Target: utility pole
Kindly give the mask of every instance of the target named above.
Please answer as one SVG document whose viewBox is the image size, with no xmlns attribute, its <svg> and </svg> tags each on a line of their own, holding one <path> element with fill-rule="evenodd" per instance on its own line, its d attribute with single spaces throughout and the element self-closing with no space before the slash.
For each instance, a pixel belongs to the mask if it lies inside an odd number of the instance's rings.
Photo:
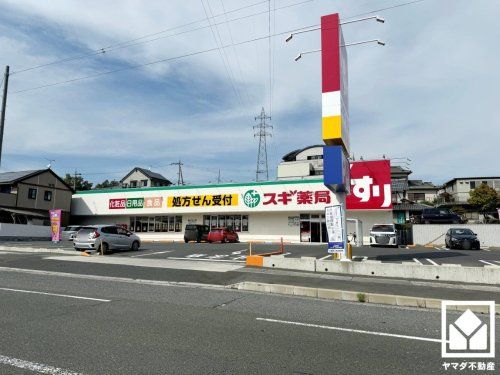
<svg viewBox="0 0 500 375">
<path fill-rule="evenodd" d="M 73 190 L 76 191 L 76 181 L 77 177 L 83 176 L 79 173 L 78 174 L 76 169 L 75 168 L 73 179 Z"/>
<path fill-rule="evenodd" d="M 179 162 L 175 162 L 170 164 L 173 165 L 177 165 L 178 167 L 178 174 L 177 172 L 178 178 L 177 185 L 184 185 L 183 175 L 182 171 L 182 167 L 183 163 L 179 160 Z"/>
<path fill-rule="evenodd" d="M 3 92 L 1 108 L 0 123 L 0 164 L 1 166 L 1 161 L 3 145 L 4 126 L 5 120 L 6 105 L 7 99 L 8 88 L 9 74 L 9 66 L 6 66 L 5 70 L 4 81 Z"/>
<path fill-rule="evenodd" d="M 255 130 L 254 137 L 259 137 L 259 142 L 257 162 L 256 175 L 256 181 L 263 181 L 259 178 L 261 175 L 265 176 L 265 181 L 269 180 L 267 150 L 266 138 L 272 136 L 272 134 L 266 130 L 274 127 L 266 123 L 267 119 L 271 120 L 271 117 L 265 115 L 265 111 L 263 106 L 262 108 L 260 116 L 256 116 L 254 120 L 260 120 L 260 124 L 252 126 Z"/>
</svg>

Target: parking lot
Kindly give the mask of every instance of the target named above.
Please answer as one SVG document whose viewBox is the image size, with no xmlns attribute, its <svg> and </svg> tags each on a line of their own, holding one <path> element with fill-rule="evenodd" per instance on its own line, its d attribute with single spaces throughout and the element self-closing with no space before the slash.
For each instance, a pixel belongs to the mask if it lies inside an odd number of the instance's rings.
<svg viewBox="0 0 500 375">
<path fill-rule="evenodd" d="M 480 267 L 485 266 L 495 266 L 500 267 L 500 250 L 496 249 L 466 250 L 447 249 L 443 247 L 428 247 L 391 248 L 362 246 L 364 247 L 353 247 L 353 261 L 362 262 L 370 260 L 375 260 L 383 262 L 411 262 L 422 265 L 460 264 L 464 266 Z M 106 256 L 117 257 L 124 257 L 150 259 L 168 259 L 198 261 L 245 263 L 246 256 L 250 254 L 250 247 L 248 243 L 232 243 L 220 244 L 198 243 L 177 243 L 143 243 L 141 248 L 138 252 L 126 251 L 114 252 Z M 327 253 L 327 247 L 323 244 L 314 245 L 294 244 L 284 244 L 284 257 L 299 257 L 306 256 L 326 259 L 332 256 Z M 55 244 L 48 242 L 12 242 L 2 244 L 4 248 L 11 246 L 41 249 L 54 248 L 73 250 L 71 242 Z M 252 253 L 257 254 L 280 251 L 280 244 L 252 244 Z"/>
</svg>

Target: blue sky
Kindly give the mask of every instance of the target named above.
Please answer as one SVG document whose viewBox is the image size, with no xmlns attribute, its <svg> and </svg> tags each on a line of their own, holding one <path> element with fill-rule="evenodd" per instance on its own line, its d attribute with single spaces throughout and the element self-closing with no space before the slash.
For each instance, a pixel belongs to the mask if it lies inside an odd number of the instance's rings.
<svg viewBox="0 0 500 375">
<path fill-rule="evenodd" d="M 54 170 L 61 175 L 76 169 L 92 182 L 121 177 L 134 166 L 150 167 L 175 181 L 176 168 L 170 164 L 180 159 L 185 163 L 184 176 L 188 183 L 204 183 L 215 180 L 220 168 L 223 181 L 250 181 L 255 178 L 257 141 L 253 136 L 254 119 L 263 105 L 269 112 L 268 40 L 224 48 L 227 58 L 226 69 L 218 51 L 48 88 L 15 94 L 19 90 L 213 48 L 217 45 L 210 28 L 195 31 L 86 58 L 11 75 L 2 165 L 1 171 L 42 168 L 52 159 Z M 497 40 L 500 3 L 494 0 L 427 0 L 419 3 L 378 13 L 386 19 L 385 25 L 369 21 L 343 27 L 346 43 L 378 38 L 387 42 L 386 46 L 367 45 L 349 48 L 349 85 L 352 153 L 367 159 L 383 156 L 411 159 L 412 177 L 441 182 L 457 176 L 500 175 L 497 148 L 500 131 L 500 75 L 498 71 L 500 48 Z M 206 18 L 201 1 L 72 1 L 0 0 L 0 66 L 10 65 L 13 71 L 96 50 L 102 47 Z M 294 149 L 321 142 L 320 54 L 307 55 L 298 62 L 292 61 L 298 52 L 320 48 L 319 32 L 297 35 L 289 44 L 281 36 L 274 38 L 272 52 L 274 63 L 272 109 L 273 136 L 268 145 L 270 174 L 274 178 L 277 165 L 283 155 Z M 276 11 L 270 26 L 277 33 L 319 23 L 320 15 L 337 12 L 347 17 L 404 2 L 395 0 L 361 1 L 313 1 Z M 213 27 L 225 45 L 268 35 L 268 14 L 264 14 Z M 268 4 L 255 0 L 204 0 L 205 7 L 218 14 L 254 3 L 259 5 L 226 15 L 228 20 L 267 10 Z M 270 0 L 272 8 L 302 2 L 298 0 Z M 206 26 L 206 21 L 180 30 Z M 219 24 L 226 20 L 222 15 L 216 19 Z"/>
</svg>

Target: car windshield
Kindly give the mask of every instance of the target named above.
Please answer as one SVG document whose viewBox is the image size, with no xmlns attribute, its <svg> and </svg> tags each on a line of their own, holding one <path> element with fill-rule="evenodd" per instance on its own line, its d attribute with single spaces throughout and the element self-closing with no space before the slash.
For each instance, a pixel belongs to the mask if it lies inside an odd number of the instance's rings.
<svg viewBox="0 0 500 375">
<path fill-rule="evenodd" d="M 474 233 L 469 229 L 453 229 L 452 232 L 453 235 L 473 235 Z"/>
<path fill-rule="evenodd" d="M 377 232 L 394 232 L 394 226 L 392 225 L 375 225 L 372 227 L 372 231 Z"/>
<path fill-rule="evenodd" d="M 92 227 L 85 227 L 87 228 L 82 228 L 78 233 L 83 235 L 88 234 L 96 230 L 96 228 Z"/>
</svg>

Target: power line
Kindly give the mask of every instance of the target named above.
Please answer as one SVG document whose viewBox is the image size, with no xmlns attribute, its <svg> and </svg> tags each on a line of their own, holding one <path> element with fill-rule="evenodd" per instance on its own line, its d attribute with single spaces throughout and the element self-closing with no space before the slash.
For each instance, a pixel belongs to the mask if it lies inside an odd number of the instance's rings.
<svg viewBox="0 0 500 375">
<path fill-rule="evenodd" d="M 236 63 L 240 77 L 240 80 L 243 81 L 243 77 L 244 77 L 243 73 L 236 49 L 234 46 L 234 41 L 230 24 L 228 20 L 227 15 L 225 15 L 225 24 L 227 28 L 230 38 L 231 44 L 233 44 L 232 48 L 234 59 Z M 243 89 L 244 90 L 242 90 L 245 95 L 246 103 L 250 103 L 250 96 L 247 91 L 248 91 L 245 85 L 242 85 Z M 223 0 L 220 0 L 221 5 L 223 10 L 223 13 L 226 14 L 226 13 Z"/>
<path fill-rule="evenodd" d="M 200 0 L 202 4 L 207 20 L 209 24 L 212 35 L 217 46 L 218 51 L 227 75 L 234 92 L 235 92 L 237 100 L 238 100 L 241 108 L 243 105 L 239 92 L 235 85 L 232 73 L 232 70 L 228 60 L 226 64 L 227 56 L 223 48 L 222 49 L 223 43 L 220 34 L 216 25 L 214 26 L 218 35 L 218 39 L 216 36 L 210 20 L 210 18 L 204 4 L 203 0 Z M 207 0 L 208 7 L 211 13 L 212 13 L 209 3 L 209 0 Z"/>
<path fill-rule="evenodd" d="M 130 66 L 109 71 L 102 72 L 90 75 L 67 80 L 61 81 L 12 92 L 14 94 L 31 91 L 39 89 L 73 82 L 115 73 L 123 71 L 135 69 L 164 62 L 172 61 L 184 58 L 206 53 L 218 50 L 218 48 L 211 48 L 181 55 L 163 59 L 157 60 L 151 62 Z M 251 39 L 223 46 L 222 48 L 227 48 L 232 46 L 236 46 L 266 39 L 269 37 L 265 36 Z M 283 35 L 317 26 L 316 24 L 303 27 L 271 35 L 274 37 Z"/>
<path fill-rule="evenodd" d="M 398 4 L 391 6 L 371 11 L 350 16 L 346 18 L 342 18 L 341 20 L 347 20 L 358 17 L 375 13 L 393 9 L 395 8 L 402 7 L 404 6 L 422 2 L 428 0 L 415 0 L 409 2 Z"/>
<path fill-rule="evenodd" d="M 181 25 L 173 27 L 153 33 L 144 35 L 130 40 L 102 47 L 89 53 L 83 54 L 54 61 L 47 63 L 34 66 L 20 70 L 11 73 L 11 75 L 22 73 L 28 71 L 75 60 L 81 59 L 106 53 L 117 50 L 151 42 L 200 30 L 212 27 L 209 25 L 196 28 L 169 35 L 142 41 L 141 40 L 153 36 L 158 35 L 198 23 L 208 21 L 205 19 L 201 19 Z M 269 0 L 262 1 L 226 12 L 226 14 L 232 13 L 255 6 L 265 3 Z M 232 19 L 228 22 L 232 22 L 248 18 L 267 13 L 267 11 L 264 11 Z M 310 2 L 315 0 L 300 1 L 302 2 L 287 5 L 275 9 L 279 10 L 299 5 Z M 224 13 L 213 16 L 216 18 L 224 15 Z M 215 25 L 219 25 L 223 23 L 218 23 Z"/>
</svg>

